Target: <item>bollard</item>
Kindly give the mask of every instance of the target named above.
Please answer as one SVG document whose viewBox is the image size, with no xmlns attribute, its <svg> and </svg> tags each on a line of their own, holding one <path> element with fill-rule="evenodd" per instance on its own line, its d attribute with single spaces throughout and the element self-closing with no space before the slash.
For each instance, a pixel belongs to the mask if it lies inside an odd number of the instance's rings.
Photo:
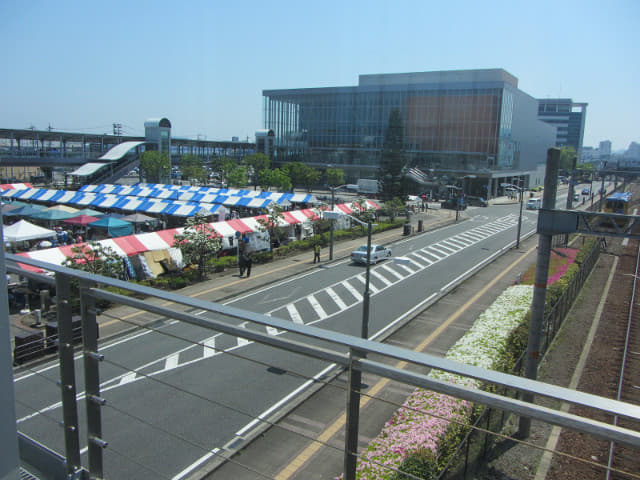
<svg viewBox="0 0 640 480">
<path fill-rule="evenodd" d="M 49 311 L 50 303 L 50 294 L 49 290 L 42 290 L 41 289 L 40 294 L 41 312 L 47 312 Z"/>
<path fill-rule="evenodd" d="M 422 232 L 423 230 L 423 220 L 418 220 L 418 228 L 417 226 L 418 232 Z"/>
<path fill-rule="evenodd" d="M 36 326 L 40 326 L 41 324 L 41 311 L 40 309 L 36 309 L 33 311 L 34 321 L 35 321 L 34 325 Z"/>
</svg>

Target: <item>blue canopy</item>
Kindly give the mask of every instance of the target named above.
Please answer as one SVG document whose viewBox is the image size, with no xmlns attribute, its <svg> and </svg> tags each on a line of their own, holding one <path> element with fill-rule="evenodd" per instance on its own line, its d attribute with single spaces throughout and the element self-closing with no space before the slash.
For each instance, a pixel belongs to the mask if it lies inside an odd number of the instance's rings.
<svg viewBox="0 0 640 480">
<path fill-rule="evenodd" d="M 131 223 L 126 221 L 107 216 L 105 216 L 98 220 L 90 223 L 89 222 L 88 226 L 94 228 L 106 228 L 110 237 L 118 237 L 133 234 L 133 227 Z"/>
</svg>

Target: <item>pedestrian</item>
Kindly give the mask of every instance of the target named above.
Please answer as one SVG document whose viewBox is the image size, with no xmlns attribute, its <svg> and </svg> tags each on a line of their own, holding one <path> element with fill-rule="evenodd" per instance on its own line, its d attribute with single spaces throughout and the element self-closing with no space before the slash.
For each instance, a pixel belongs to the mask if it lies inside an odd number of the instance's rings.
<svg viewBox="0 0 640 480">
<path fill-rule="evenodd" d="M 243 251 L 239 254 L 238 263 L 240 276 L 241 278 L 244 274 L 246 268 L 245 255 L 244 251 Z"/>
<path fill-rule="evenodd" d="M 320 262 L 320 254 L 321 248 L 320 243 L 316 243 L 314 247 L 314 258 L 313 263 Z"/>
<path fill-rule="evenodd" d="M 252 252 L 250 251 L 245 251 L 242 256 L 243 256 L 244 262 L 244 266 L 246 269 L 248 279 L 250 276 L 252 264 Z"/>
</svg>

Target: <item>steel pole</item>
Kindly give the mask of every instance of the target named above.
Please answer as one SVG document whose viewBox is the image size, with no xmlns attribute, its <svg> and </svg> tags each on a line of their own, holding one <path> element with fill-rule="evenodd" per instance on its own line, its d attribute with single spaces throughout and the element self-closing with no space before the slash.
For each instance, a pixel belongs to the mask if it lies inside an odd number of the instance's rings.
<svg viewBox="0 0 640 480">
<path fill-rule="evenodd" d="M 527 353 L 525 359 L 525 377 L 533 380 L 537 379 L 537 371 L 540 354 L 540 342 L 544 316 L 544 312 L 552 236 L 545 234 L 539 234 L 539 240 L 535 278 L 528 339 Z M 549 148 L 547 155 L 547 160 L 542 209 L 555 210 L 558 168 L 560 153 L 560 148 Z M 530 435 L 531 421 L 530 417 L 520 417 L 518 434 L 519 438 L 526 438 Z M 533 403 L 534 397 L 533 393 L 524 392 L 523 401 Z"/>
<path fill-rule="evenodd" d="M 358 356 L 354 350 L 351 350 L 349 364 L 348 377 L 349 387 L 347 393 L 347 415 L 345 427 L 344 472 L 344 480 L 356 480 L 357 454 L 359 427 L 360 392 L 362 376 L 360 366 L 356 365 Z"/>
<path fill-rule="evenodd" d="M 521 235 L 521 231 L 523 203 L 523 192 L 521 187 L 520 186 L 520 191 L 519 198 L 520 202 L 519 215 L 517 227 L 517 231 L 516 248 L 517 250 L 519 247 L 520 239 Z"/>
<path fill-rule="evenodd" d="M 330 241 L 329 260 L 332 261 L 333 259 L 334 235 L 334 221 L 332 218 L 330 221 Z M 335 187 L 330 187 L 331 191 L 331 212 L 333 212 L 335 204 Z"/>
<path fill-rule="evenodd" d="M 77 390 L 75 376 L 75 361 L 74 357 L 71 294 L 71 278 L 60 273 L 56 273 L 56 303 L 58 327 L 58 351 L 60 370 L 60 380 L 65 446 L 66 465 L 67 475 L 72 476 L 81 466 L 80 445 L 78 423 L 78 413 L 76 396 Z"/>
<path fill-rule="evenodd" d="M 82 330 L 84 361 L 85 392 L 87 425 L 87 443 L 90 478 L 103 479 L 103 451 L 107 444 L 102 438 L 102 415 L 101 408 L 106 403 L 100 395 L 100 384 L 99 363 L 103 358 L 98 352 L 98 326 L 96 317 L 95 300 L 89 290 L 94 286 L 91 282 L 81 281 L 80 286 L 80 295 L 82 318 Z"/>
<path fill-rule="evenodd" d="M 0 478 L 11 480 L 20 478 L 19 456 L 16 421 L 14 384 L 11 354 L 9 311 L 4 246 L 0 247 L 0 379 L 0 407 L 2 411 L 0 418 L 0 437 L 2 441 L 2 447 L 0 451 Z M 2 213 L 0 204 L 0 238 L 3 238 Z"/>
<path fill-rule="evenodd" d="M 361 338 L 368 339 L 369 310 L 370 312 L 370 264 L 371 258 L 372 224 L 370 220 L 367 223 L 368 232 L 366 265 L 365 286 L 365 290 L 363 296 L 363 312 L 361 334 Z"/>
</svg>

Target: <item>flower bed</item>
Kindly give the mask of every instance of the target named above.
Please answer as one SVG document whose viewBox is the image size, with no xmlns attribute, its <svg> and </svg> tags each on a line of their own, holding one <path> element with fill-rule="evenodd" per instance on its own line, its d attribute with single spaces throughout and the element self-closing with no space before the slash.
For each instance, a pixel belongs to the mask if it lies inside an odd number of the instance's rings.
<svg viewBox="0 0 640 480">
<path fill-rule="evenodd" d="M 549 270 L 547 285 L 551 285 L 563 276 L 576 259 L 579 250 L 566 248 L 556 248 L 551 251 Z M 521 281 L 524 284 L 529 284 L 533 285 L 535 277 L 536 265 L 532 265 L 524 274 Z"/>
<path fill-rule="evenodd" d="M 416 389 L 387 423 L 381 432 L 361 455 L 357 470 L 359 479 L 396 479 L 398 474 L 387 467 L 391 467 L 424 478 L 431 478 L 448 459 L 464 432 L 460 424 L 469 424 L 473 413 L 471 403 L 454 397 L 422 389 Z M 446 358 L 467 364 L 489 369 L 504 368 L 503 358 L 508 355 L 508 340 L 510 335 L 524 320 L 532 302 L 533 288 L 527 285 L 517 285 L 509 288 L 477 319 L 473 326 L 446 354 Z M 480 388 L 479 381 L 440 371 L 431 371 L 430 377 L 440 380 L 453 382 Z"/>
</svg>

